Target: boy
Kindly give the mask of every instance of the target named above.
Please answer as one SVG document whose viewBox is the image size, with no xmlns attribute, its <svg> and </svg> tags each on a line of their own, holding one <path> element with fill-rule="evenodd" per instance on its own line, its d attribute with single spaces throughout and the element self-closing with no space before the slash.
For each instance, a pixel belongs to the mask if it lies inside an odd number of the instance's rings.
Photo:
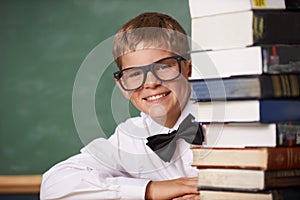
<svg viewBox="0 0 300 200">
<path fill-rule="evenodd" d="M 124 96 L 132 102 L 135 107 L 141 111 L 141 116 L 129 119 L 117 127 L 114 134 L 107 140 L 100 138 L 93 141 L 81 150 L 81 154 L 74 156 L 63 162 L 56 165 L 44 174 L 41 189 L 41 199 L 181 199 L 199 199 L 199 193 L 196 188 L 197 184 L 197 170 L 191 166 L 192 160 L 192 154 L 189 143 L 184 140 L 175 141 L 175 151 L 166 153 L 171 157 L 166 161 L 160 158 L 149 145 L 149 136 L 170 133 L 177 130 L 182 121 L 191 113 L 196 112 L 189 100 L 191 91 L 187 78 L 191 75 L 191 63 L 188 55 L 189 47 L 187 36 L 185 31 L 177 21 L 166 15 L 158 13 L 143 13 L 126 23 L 119 31 L 115 37 L 113 50 L 114 58 L 120 70 L 114 74 L 115 79 Z"/>
</svg>

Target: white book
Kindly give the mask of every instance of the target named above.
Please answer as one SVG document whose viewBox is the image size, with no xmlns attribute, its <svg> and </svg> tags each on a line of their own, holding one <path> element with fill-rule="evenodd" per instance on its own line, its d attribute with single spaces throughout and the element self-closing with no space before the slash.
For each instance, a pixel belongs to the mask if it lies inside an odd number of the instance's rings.
<svg viewBox="0 0 300 200">
<path fill-rule="evenodd" d="M 199 168 L 198 171 L 198 186 L 201 192 L 201 188 L 209 188 L 213 190 L 223 190 L 221 189 L 233 190 L 234 189 L 244 191 L 254 191 L 265 190 L 270 189 L 275 187 L 280 188 L 287 187 L 300 186 L 300 170 L 287 170 L 271 171 L 244 169 L 236 169 L 228 168 L 230 169 L 218 168 Z"/>
<path fill-rule="evenodd" d="M 277 137 L 276 124 L 271 124 L 249 123 L 238 123 L 220 124 L 216 123 L 214 124 L 209 124 L 205 125 L 205 141 L 203 145 L 204 147 L 208 147 L 212 148 L 215 147 L 226 148 L 228 147 L 233 148 L 256 147 L 275 147 L 277 144 Z"/>
<path fill-rule="evenodd" d="M 272 10 L 251 10 L 249 11 L 244 11 L 210 16 L 192 19 L 191 31 L 192 45 L 192 50 L 210 50 L 225 49 L 246 47 L 255 45 L 278 44 L 296 44 L 300 43 L 300 27 L 296 25 L 300 24 L 300 12 Z"/>
<path fill-rule="evenodd" d="M 191 79 L 221 78 L 236 75 L 243 75 L 262 74 L 264 62 L 263 64 L 262 49 L 258 46 L 254 46 L 256 47 L 243 48 L 229 49 L 216 51 L 196 52 L 191 54 L 192 62 L 192 74 Z"/>
<path fill-rule="evenodd" d="M 251 122 L 270 123 L 274 123 L 294 121 L 300 121 L 300 99 L 280 99 L 276 100 L 272 99 L 270 100 L 242 100 L 222 101 L 200 102 L 195 102 L 196 106 L 196 112 L 197 114 L 196 119 L 200 122 Z"/>
<path fill-rule="evenodd" d="M 191 53 L 192 63 L 192 75 L 190 79 L 198 79 L 221 78 L 239 75 L 259 75 L 265 73 L 275 74 L 284 73 L 292 73 L 290 72 L 299 73 L 300 71 L 300 45 L 264 45 L 262 46 L 256 46 L 240 48 L 229 49 L 210 51 L 196 51 Z"/>
<path fill-rule="evenodd" d="M 253 13 L 250 11 L 246 11 L 244 12 L 232 13 L 213 16 L 192 19 L 191 31 L 192 43 L 192 50 L 211 50 L 232 48 L 236 48 L 249 46 L 254 43 L 252 30 L 253 24 Z"/>
<path fill-rule="evenodd" d="M 189 0 L 189 6 L 191 18 L 195 18 L 200 17 L 221 14 L 242 11 L 254 9 L 286 9 L 285 0 Z"/>
</svg>

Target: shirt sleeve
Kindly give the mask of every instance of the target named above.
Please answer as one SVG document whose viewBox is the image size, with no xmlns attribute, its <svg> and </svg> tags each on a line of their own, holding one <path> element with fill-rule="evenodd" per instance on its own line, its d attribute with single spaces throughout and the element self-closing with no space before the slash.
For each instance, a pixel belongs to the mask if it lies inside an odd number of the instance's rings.
<svg viewBox="0 0 300 200">
<path fill-rule="evenodd" d="M 44 200 L 49 199 L 86 199 L 84 200 L 93 199 L 144 199 L 145 195 L 146 187 L 150 180 L 136 178 L 126 177 L 126 174 L 103 165 L 87 152 L 83 152 L 80 154 L 72 157 L 56 165 L 44 174 L 43 177 L 41 186 L 40 199 Z"/>
</svg>

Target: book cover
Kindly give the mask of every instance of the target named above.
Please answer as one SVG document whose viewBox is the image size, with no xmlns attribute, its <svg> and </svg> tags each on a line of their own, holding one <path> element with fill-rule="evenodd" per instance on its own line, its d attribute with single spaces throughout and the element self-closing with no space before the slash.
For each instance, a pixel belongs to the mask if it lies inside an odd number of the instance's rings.
<svg viewBox="0 0 300 200">
<path fill-rule="evenodd" d="M 300 25 L 300 12 L 283 10 L 253 10 L 251 11 L 247 11 L 232 13 L 228 13 L 224 14 L 192 19 L 192 23 L 191 27 L 192 33 L 191 33 L 193 42 L 192 45 L 192 50 L 211 50 L 244 47 L 255 45 L 272 44 L 300 44 Z"/>
<path fill-rule="evenodd" d="M 192 165 L 201 168 L 227 168 L 250 169 L 257 169 L 270 171 L 275 170 L 279 170 L 300 169 L 300 147 L 255 147 L 249 148 L 209 148 L 197 147 L 193 146 L 191 149 L 193 153 L 193 161 Z"/>
<path fill-rule="evenodd" d="M 197 101 L 216 101 L 233 100 L 237 100 L 264 99 L 270 99 L 293 98 L 300 98 L 300 74 L 264 74 L 262 75 L 254 75 L 234 76 L 226 78 L 212 79 L 196 79 L 190 80 L 191 85 L 192 89 L 192 94 L 191 99 Z"/>
<path fill-rule="evenodd" d="M 200 122 L 249 122 L 272 123 L 280 123 L 292 121 L 300 121 L 300 100 L 286 99 L 275 100 L 241 100 L 223 101 L 201 102 L 195 102 L 197 111 L 196 120 Z"/>
<path fill-rule="evenodd" d="M 258 46 L 254 46 L 241 48 L 228 49 L 212 51 L 196 51 L 191 53 L 192 63 L 192 75 L 191 79 L 221 78 L 239 75 L 267 74 L 290 73 L 300 73 L 300 45 L 262 45 Z"/>
</svg>

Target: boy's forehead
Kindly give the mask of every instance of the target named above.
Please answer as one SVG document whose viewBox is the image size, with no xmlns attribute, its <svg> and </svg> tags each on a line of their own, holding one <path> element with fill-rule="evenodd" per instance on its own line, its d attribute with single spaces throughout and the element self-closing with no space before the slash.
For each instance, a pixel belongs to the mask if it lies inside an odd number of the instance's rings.
<svg viewBox="0 0 300 200">
<path fill-rule="evenodd" d="M 164 49 L 154 48 L 142 48 L 127 54 L 125 54 L 121 57 L 122 63 L 122 67 L 123 69 L 128 67 L 137 66 L 141 66 L 148 65 L 156 61 L 166 57 L 172 56 L 175 54 L 173 53 Z"/>
<path fill-rule="evenodd" d="M 126 50 L 128 51 L 123 52 L 121 56 L 120 54 L 120 58 L 121 58 L 126 55 L 132 54 L 138 52 L 141 54 L 149 52 L 157 52 L 165 54 L 166 53 L 174 55 L 177 55 L 178 53 L 178 52 L 170 47 L 170 45 L 162 43 L 153 43 L 145 41 L 142 41 L 139 43 L 135 45 L 137 46 L 133 47 L 133 46 L 129 49 Z"/>
</svg>

